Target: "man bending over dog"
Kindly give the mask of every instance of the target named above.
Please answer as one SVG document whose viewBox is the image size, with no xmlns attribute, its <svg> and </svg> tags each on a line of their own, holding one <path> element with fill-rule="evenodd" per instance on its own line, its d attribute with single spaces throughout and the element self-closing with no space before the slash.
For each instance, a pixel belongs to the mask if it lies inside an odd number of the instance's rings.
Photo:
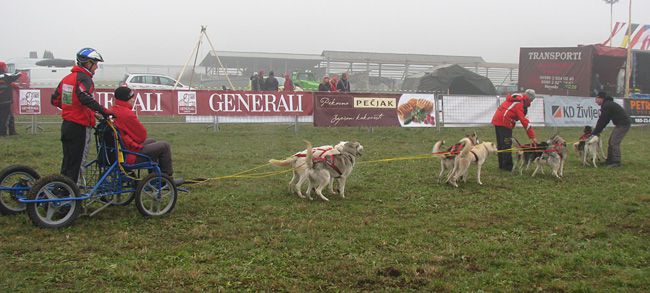
<svg viewBox="0 0 650 293">
<path fill-rule="evenodd" d="M 516 126 L 516 121 L 520 121 L 533 145 L 537 145 L 537 141 L 535 137 L 535 133 L 526 116 L 528 108 L 535 98 L 535 90 L 529 89 L 522 93 L 517 93 L 507 96 L 506 101 L 499 106 L 492 119 L 492 123 L 495 127 L 496 133 L 498 150 L 510 149 L 512 146 L 512 129 Z M 499 168 L 506 171 L 512 171 L 513 167 L 512 152 L 503 152 L 498 154 Z"/>
<path fill-rule="evenodd" d="M 169 143 L 165 141 L 157 141 L 153 139 L 147 138 L 147 131 L 133 111 L 132 112 L 134 91 L 127 87 L 119 87 L 114 91 L 115 103 L 111 108 L 112 112 L 116 114 L 117 118 L 115 121 L 115 125 L 120 132 L 125 146 L 129 151 L 136 152 L 149 156 L 152 160 L 157 161 L 162 172 L 173 178 L 173 169 L 172 162 L 171 147 Z M 126 159 L 127 164 L 138 163 L 144 161 L 144 158 L 129 154 Z M 178 180 L 174 179 L 173 181 L 176 186 L 183 184 L 184 180 Z"/>
<path fill-rule="evenodd" d="M 625 111 L 620 105 L 613 101 L 612 97 L 608 96 L 606 92 L 599 92 L 595 100 L 596 103 L 601 106 L 601 112 L 598 120 L 592 132 L 592 135 L 599 136 L 611 119 L 615 127 L 609 139 L 606 163 L 607 167 L 619 167 L 621 163 L 621 154 L 620 145 L 623 139 L 630 128 L 631 123 L 629 115 Z"/>
</svg>

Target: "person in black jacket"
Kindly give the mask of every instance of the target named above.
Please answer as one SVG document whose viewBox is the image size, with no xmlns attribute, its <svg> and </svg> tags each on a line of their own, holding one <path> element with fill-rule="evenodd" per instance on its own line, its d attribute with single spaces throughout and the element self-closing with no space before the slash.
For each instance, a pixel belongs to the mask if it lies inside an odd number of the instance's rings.
<svg viewBox="0 0 650 293">
<path fill-rule="evenodd" d="M 350 84 L 348 78 L 348 73 L 343 73 L 341 79 L 338 81 L 337 86 L 337 91 L 342 92 L 350 92 Z"/>
<path fill-rule="evenodd" d="M 13 99 L 14 82 L 19 79 L 20 75 L 19 73 L 15 74 L 9 74 L 8 72 L 6 63 L 0 61 L 0 136 L 13 135 L 17 134 L 15 129 L 15 125 L 13 121 L 13 115 L 11 111 Z"/>
<path fill-rule="evenodd" d="M 331 90 L 330 83 L 330 79 L 328 75 L 325 75 L 322 80 L 322 81 L 319 85 L 319 92 L 328 92 Z"/>
<path fill-rule="evenodd" d="M 278 91 L 279 85 L 278 81 L 274 76 L 274 72 L 272 71 L 270 71 L 268 76 L 265 81 L 265 90 L 270 91 Z"/>
<path fill-rule="evenodd" d="M 592 135 L 599 136 L 604 129 L 611 120 L 615 126 L 609 139 L 608 146 L 608 151 L 606 163 L 608 167 L 618 167 L 621 163 L 621 154 L 620 145 L 623 139 L 630 128 L 630 117 L 620 105 L 613 101 L 613 98 L 604 92 L 599 92 L 595 100 L 596 103 L 601 106 L 601 112 L 598 120 L 592 132 Z"/>
</svg>

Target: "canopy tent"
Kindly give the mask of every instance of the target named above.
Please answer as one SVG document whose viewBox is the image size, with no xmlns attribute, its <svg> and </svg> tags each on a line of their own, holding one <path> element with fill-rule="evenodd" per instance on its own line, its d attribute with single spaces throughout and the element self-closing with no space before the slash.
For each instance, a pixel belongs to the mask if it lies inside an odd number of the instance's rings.
<svg viewBox="0 0 650 293">
<path fill-rule="evenodd" d="M 402 85 L 402 90 L 408 90 L 420 92 L 442 92 L 452 94 L 481 95 L 496 95 L 496 91 L 494 86 L 490 79 L 475 73 L 456 64 L 445 65 L 434 68 L 432 72 L 413 77 L 407 78 Z"/>
</svg>

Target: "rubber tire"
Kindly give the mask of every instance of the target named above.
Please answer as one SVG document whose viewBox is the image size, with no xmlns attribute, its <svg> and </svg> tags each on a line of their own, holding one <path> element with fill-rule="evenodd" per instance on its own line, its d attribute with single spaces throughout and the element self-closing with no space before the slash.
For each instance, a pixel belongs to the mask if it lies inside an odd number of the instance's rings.
<svg viewBox="0 0 650 293">
<path fill-rule="evenodd" d="M 70 202 L 71 207 L 66 216 L 70 214 L 70 217 L 61 223 L 55 224 L 47 223 L 41 219 L 38 213 L 38 205 L 47 203 L 27 203 L 27 214 L 34 225 L 44 228 L 63 228 L 71 225 L 79 215 L 81 211 L 81 200 L 75 200 Z M 73 181 L 67 177 L 59 174 L 54 174 L 42 178 L 35 182 L 34 186 L 30 190 L 28 194 L 28 199 L 32 200 L 37 199 L 40 190 L 49 184 L 57 182 L 56 183 L 67 186 L 73 193 L 72 197 L 79 197 L 80 193 L 78 186 Z"/>
<path fill-rule="evenodd" d="M 30 176 L 33 181 L 40 179 L 40 175 L 32 168 L 24 165 L 12 165 L 0 171 L 0 186 L 4 180 L 15 173 L 25 173 Z M 1 199 L 0 201 L 0 214 L 5 215 L 13 215 L 21 213 L 25 211 L 25 205 L 18 209 L 13 209 L 9 207 L 5 206 Z M 8 192 L 7 190 L 3 192 Z"/>
<path fill-rule="evenodd" d="M 155 173 L 151 173 L 139 182 L 137 189 L 136 188 L 135 204 L 138 210 L 143 216 L 148 217 L 161 216 L 170 213 L 174 209 L 177 199 L 177 189 L 172 180 L 169 176 L 163 174 L 159 176 Z M 172 195 L 171 203 L 166 206 L 164 212 L 160 213 L 153 213 L 146 208 L 143 200 L 146 195 L 143 195 L 143 191 L 150 181 L 158 180 L 159 177 L 161 177 L 163 181 L 165 181 L 167 186 L 171 186 L 172 187 L 171 191 Z"/>
</svg>

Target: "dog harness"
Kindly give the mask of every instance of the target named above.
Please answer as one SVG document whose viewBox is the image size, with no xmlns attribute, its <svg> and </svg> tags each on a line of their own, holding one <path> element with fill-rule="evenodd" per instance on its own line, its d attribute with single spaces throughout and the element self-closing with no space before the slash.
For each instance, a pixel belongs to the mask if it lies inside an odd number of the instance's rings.
<svg viewBox="0 0 650 293">
<path fill-rule="evenodd" d="M 313 162 L 324 162 L 328 166 L 334 170 L 338 175 L 338 176 L 334 178 L 338 178 L 343 174 L 337 166 L 336 166 L 333 154 L 329 154 L 327 153 L 335 148 L 330 147 L 326 148 L 314 148 L 312 154 L 314 155 L 312 159 Z M 297 153 L 293 156 L 300 157 L 306 157 L 306 153 Z"/>
</svg>

